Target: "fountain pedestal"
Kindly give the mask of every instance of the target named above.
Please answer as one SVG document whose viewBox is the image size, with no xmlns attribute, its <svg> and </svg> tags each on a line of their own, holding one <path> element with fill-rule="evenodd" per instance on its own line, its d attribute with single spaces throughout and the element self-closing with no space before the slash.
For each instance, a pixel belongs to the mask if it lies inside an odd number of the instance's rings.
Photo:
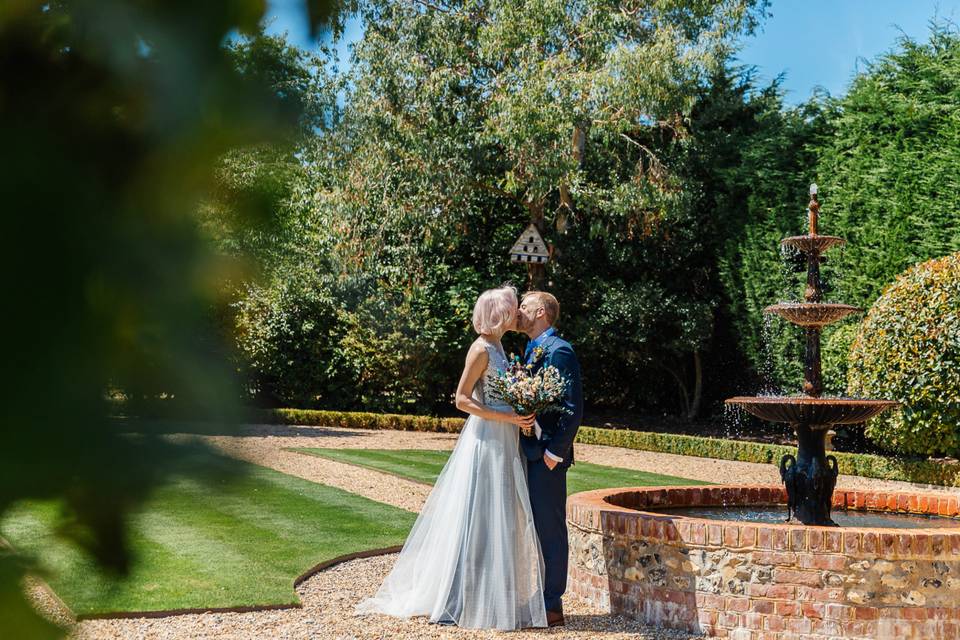
<svg viewBox="0 0 960 640">
<path fill-rule="evenodd" d="M 838 473 L 836 458 L 826 454 L 826 436 L 832 425 L 860 423 L 897 404 L 893 401 L 866 399 L 772 396 L 745 396 L 728 399 L 726 403 L 737 406 L 766 421 L 792 424 L 798 438 L 797 455 L 785 455 L 780 461 L 780 474 L 786 490 L 790 517 L 808 525 L 835 526 L 830 517 L 831 501 Z"/>
<path fill-rule="evenodd" d="M 829 425 L 815 427 L 805 424 L 794 424 L 798 439 L 798 451 L 796 457 L 790 454 L 784 455 L 780 462 L 780 476 L 787 492 L 789 517 L 797 519 L 804 524 L 826 526 L 836 526 L 830 516 L 832 504 L 832 497 L 838 474 L 836 457 L 825 453 L 825 438 Z"/>
</svg>

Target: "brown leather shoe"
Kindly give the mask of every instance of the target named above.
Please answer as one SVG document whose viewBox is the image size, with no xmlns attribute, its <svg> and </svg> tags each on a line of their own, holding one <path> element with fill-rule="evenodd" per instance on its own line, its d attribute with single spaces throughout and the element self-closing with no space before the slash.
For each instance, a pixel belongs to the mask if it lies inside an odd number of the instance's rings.
<svg viewBox="0 0 960 640">
<path fill-rule="evenodd" d="M 564 616 L 562 610 L 560 611 L 546 611 L 546 618 L 548 627 L 564 626 L 565 624 Z"/>
</svg>

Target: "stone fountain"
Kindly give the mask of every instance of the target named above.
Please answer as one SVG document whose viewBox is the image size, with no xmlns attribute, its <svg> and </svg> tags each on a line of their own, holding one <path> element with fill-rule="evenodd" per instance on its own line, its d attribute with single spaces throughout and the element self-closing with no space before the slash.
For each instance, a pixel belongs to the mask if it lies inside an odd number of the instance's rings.
<svg viewBox="0 0 960 640">
<path fill-rule="evenodd" d="M 816 189 L 811 187 L 810 233 L 782 241 L 807 255 L 807 285 L 803 302 L 777 304 L 766 309 L 806 329 L 806 356 L 803 395 L 792 397 L 738 397 L 727 401 L 763 419 L 793 424 L 800 441 L 796 455 L 786 455 L 780 463 L 781 485 L 748 484 L 617 488 L 578 493 L 568 498 L 567 513 L 570 541 L 568 591 L 612 613 L 697 634 L 742 640 L 929 639 L 960 639 L 960 496 L 957 492 L 916 490 L 836 488 L 837 460 L 825 453 L 825 433 L 831 425 L 860 423 L 896 404 L 885 400 L 821 397 L 820 330 L 859 309 L 823 302 L 819 267 L 825 250 L 843 244 L 842 238 L 817 234 L 819 207 Z"/>
<path fill-rule="evenodd" d="M 815 183 L 810 190 L 811 199 L 808 206 L 809 234 L 784 238 L 782 244 L 800 251 L 806 256 L 807 278 L 803 302 L 774 304 L 766 308 L 765 312 L 777 315 L 805 329 L 806 339 L 803 396 L 774 396 L 734 397 L 725 402 L 737 406 L 766 421 L 790 423 L 798 436 L 798 455 L 785 455 L 780 462 L 780 474 L 787 491 L 789 515 L 808 525 L 836 525 L 831 518 L 832 497 L 838 473 L 836 458 L 825 453 L 825 434 L 833 425 L 861 423 L 889 408 L 896 406 L 896 402 L 884 400 L 821 397 L 823 386 L 822 382 L 820 345 L 822 328 L 862 309 L 848 305 L 823 302 L 820 266 L 825 250 L 845 244 L 843 238 L 818 234 L 820 207 Z"/>
</svg>

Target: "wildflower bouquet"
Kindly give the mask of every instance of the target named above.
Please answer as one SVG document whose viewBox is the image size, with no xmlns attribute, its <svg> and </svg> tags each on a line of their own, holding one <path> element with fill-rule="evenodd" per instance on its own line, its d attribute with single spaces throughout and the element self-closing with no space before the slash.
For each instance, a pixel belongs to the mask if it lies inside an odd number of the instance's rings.
<svg viewBox="0 0 960 640">
<path fill-rule="evenodd" d="M 506 369 L 490 380 L 489 384 L 492 394 L 508 405 L 519 415 L 539 414 L 549 412 L 556 412 L 571 413 L 560 403 L 569 385 L 557 368 L 551 365 L 543 367 L 533 374 L 533 364 L 523 364 L 518 356 L 513 355 Z"/>
</svg>

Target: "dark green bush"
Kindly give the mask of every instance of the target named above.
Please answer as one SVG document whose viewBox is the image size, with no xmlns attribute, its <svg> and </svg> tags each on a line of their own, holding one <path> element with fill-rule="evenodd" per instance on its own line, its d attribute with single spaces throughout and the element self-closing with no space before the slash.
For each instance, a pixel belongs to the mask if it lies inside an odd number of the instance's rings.
<svg viewBox="0 0 960 640">
<path fill-rule="evenodd" d="M 887 413 L 872 420 L 867 427 L 867 436 L 885 448 L 901 452 L 926 454 L 945 453 L 956 454 L 960 449 L 960 252 L 943 258 L 926 262 L 910 269 L 887 288 L 870 310 L 851 349 L 849 364 L 849 392 L 858 395 L 899 400 L 904 410 Z"/>
<path fill-rule="evenodd" d="M 821 350 L 822 362 L 822 373 L 824 385 L 824 392 L 829 395 L 844 396 L 847 390 L 847 362 L 852 344 L 859 331 L 860 324 L 852 320 L 847 320 L 843 322 L 826 328 L 823 335 Z"/>
<path fill-rule="evenodd" d="M 787 453 L 795 454 L 795 448 L 778 445 L 692 436 L 584 427 L 578 431 L 577 442 L 684 455 L 749 462 L 777 464 L 782 456 Z M 950 486 L 960 486 L 960 465 L 942 464 L 920 459 L 896 458 L 867 454 L 835 452 L 841 474 Z"/>
<path fill-rule="evenodd" d="M 737 129 L 718 129 L 736 142 L 728 142 L 729 166 L 722 166 L 723 154 L 708 155 L 719 178 L 707 190 L 717 200 L 717 211 L 732 211 L 719 267 L 742 350 L 758 372 L 768 374 L 775 386 L 793 393 L 799 384 L 802 340 L 785 322 L 773 321 L 766 332 L 762 308 L 781 299 L 799 299 L 803 287 L 783 266 L 777 243 L 786 235 L 805 232 L 806 183 L 816 181 L 821 187 L 823 207 L 820 232 L 845 237 L 847 246 L 828 252 L 824 272 L 828 300 L 870 307 L 886 284 L 912 264 L 960 250 L 960 73 L 960 37 L 955 28 L 937 22 L 925 43 L 902 38 L 892 51 L 875 59 L 855 78 L 846 95 L 838 99 L 818 99 L 800 109 L 787 110 L 773 97 L 755 116 L 746 111 L 735 121 Z M 843 359 L 832 360 L 840 367 L 827 383 L 835 388 L 847 376 Z M 757 96 L 750 101 L 758 108 L 765 105 Z"/>
<path fill-rule="evenodd" d="M 886 285 L 912 265 L 960 250 L 960 117 L 960 38 L 955 27 L 935 23 L 926 43 L 902 38 L 893 51 L 878 58 L 853 82 L 846 96 L 837 102 L 830 117 L 832 132 L 818 147 L 818 175 L 824 198 L 823 232 L 847 238 L 846 247 L 828 253 L 827 278 L 834 287 L 830 299 L 869 308 Z"/>
</svg>

